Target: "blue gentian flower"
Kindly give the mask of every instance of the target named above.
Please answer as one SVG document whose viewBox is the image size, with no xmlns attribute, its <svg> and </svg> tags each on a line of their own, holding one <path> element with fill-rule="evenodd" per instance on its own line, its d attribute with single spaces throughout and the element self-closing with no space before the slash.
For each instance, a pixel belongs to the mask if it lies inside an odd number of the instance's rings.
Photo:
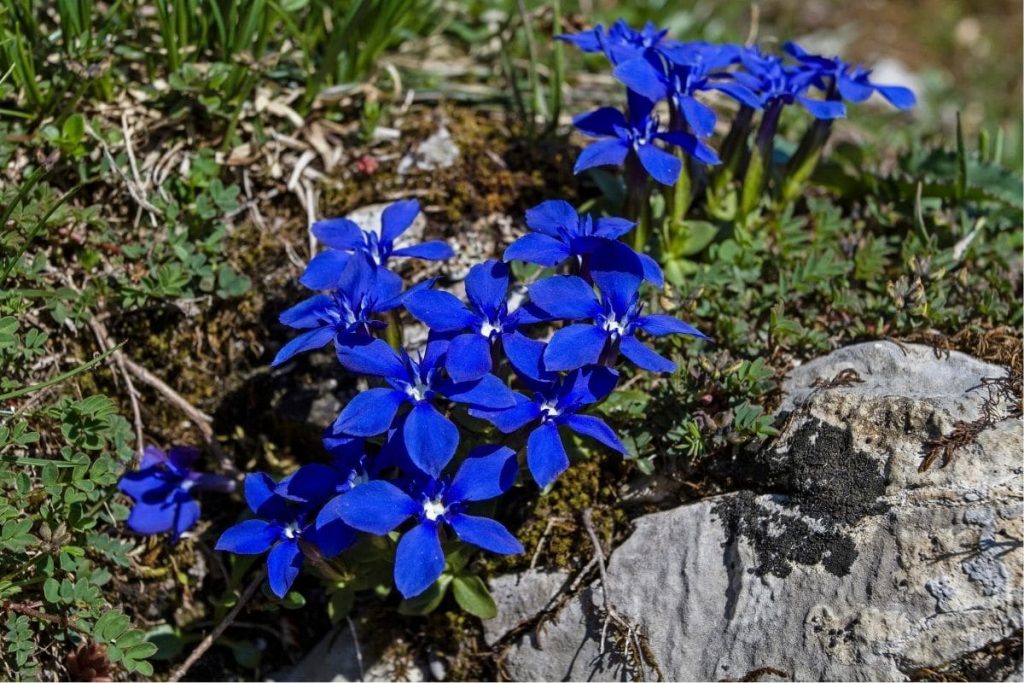
<svg viewBox="0 0 1024 683">
<path fill-rule="evenodd" d="M 436 333 L 440 333 L 451 341 L 444 361 L 449 377 L 458 382 L 478 380 L 492 370 L 492 350 L 495 345 L 502 344 L 509 335 L 515 334 L 522 312 L 508 310 L 507 293 L 509 282 L 509 266 L 498 261 L 489 260 L 472 267 L 464 283 L 469 306 L 450 293 L 436 290 L 419 290 L 405 299 L 405 306 L 410 313 Z"/>
<path fill-rule="evenodd" d="M 529 434 L 527 442 L 527 462 L 530 472 L 541 487 L 549 486 L 570 464 L 558 428 L 564 426 L 582 436 L 594 439 L 619 453 L 627 454 L 624 445 L 605 422 L 596 416 L 578 414 L 581 410 L 602 400 L 614 389 L 619 377 L 614 370 L 600 366 L 590 366 L 562 375 L 544 370 L 542 358 L 545 344 L 527 339 L 529 349 L 521 350 L 520 359 L 533 358 L 532 363 L 522 363 L 516 368 L 521 380 L 533 391 L 530 399 L 518 393 L 515 407 L 503 410 L 471 409 L 470 414 L 493 423 L 502 433 L 513 433 L 530 424 L 535 424 Z"/>
<path fill-rule="evenodd" d="M 845 108 L 840 101 L 814 99 L 806 96 L 807 91 L 816 81 L 819 75 L 817 70 L 802 66 L 785 64 L 782 58 L 775 55 L 765 54 L 755 47 L 744 50 L 740 58 L 745 70 L 732 73 L 734 79 L 760 96 L 762 100 L 762 106 L 767 109 L 774 104 L 776 109 L 782 105 L 799 104 L 817 119 L 828 120 L 845 117 Z"/>
<path fill-rule="evenodd" d="M 234 490 L 234 481 L 224 476 L 196 472 L 192 468 L 200 452 L 193 447 L 174 446 L 167 452 L 153 446 L 147 446 L 143 452 L 138 470 L 124 474 L 118 482 L 118 488 L 135 502 L 126 523 L 134 532 L 147 535 L 170 532 L 174 542 L 195 525 L 200 515 L 199 505 L 193 497 L 194 491 L 209 490 L 229 492 Z"/>
<path fill-rule="evenodd" d="M 615 68 L 613 75 L 631 90 L 654 102 L 667 99 L 683 123 L 699 138 L 705 138 L 713 134 L 716 121 L 715 111 L 694 97 L 700 91 L 719 91 L 752 108 L 760 108 L 761 98 L 744 85 L 734 81 L 730 73 L 715 70 L 725 66 L 732 60 L 733 52 L 714 52 L 703 50 L 695 52 L 688 64 L 669 63 L 666 70 L 664 65 L 660 68 L 641 58 L 624 62 Z M 715 154 L 705 149 L 704 154 Z"/>
<path fill-rule="evenodd" d="M 515 403 L 512 393 L 501 380 L 489 373 L 474 381 L 457 382 L 448 377 L 444 369 L 448 341 L 435 341 L 428 343 L 419 359 L 414 359 L 403 350 L 400 356 L 382 340 L 367 340 L 362 343 L 338 348 L 338 358 L 343 366 L 354 372 L 384 379 L 391 388 L 372 388 L 355 396 L 342 411 L 334 424 L 335 433 L 365 437 L 381 434 L 390 428 L 400 407 L 410 405 L 411 409 L 402 421 L 402 436 L 410 458 L 420 470 L 431 476 L 438 476 L 454 455 L 459 439 L 458 428 L 434 406 L 433 401 L 440 397 L 477 407 L 497 408 L 508 407 Z"/>
<path fill-rule="evenodd" d="M 385 327 L 386 323 L 374 317 L 401 305 L 403 297 L 415 289 L 402 293 L 402 280 L 388 271 L 373 266 L 365 255 L 360 254 L 347 259 L 334 290 L 315 295 L 284 311 L 279 318 L 280 323 L 293 328 L 307 330 L 281 348 L 271 363 L 272 367 L 280 365 L 299 353 L 322 347 L 333 341 L 338 345 L 345 344 L 347 339 L 369 337 L 373 330 Z M 429 286 L 428 282 L 420 286 Z"/>
<path fill-rule="evenodd" d="M 641 343 L 635 335 L 641 331 L 653 336 L 683 334 L 705 339 L 705 335 L 689 325 L 668 315 L 643 315 L 639 291 L 641 280 L 640 274 L 623 270 L 595 270 L 591 274 L 600 294 L 600 299 L 590 284 L 576 276 L 553 276 L 529 286 L 531 305 L 552 319 L 571 320 L 587 320 L 591 322 L 573 324 L 555 331 L 543 355 L 545 369 L 552 371 L 567 371 L 595 364 L 612 365 L 620 353 L 641 368 L 654 372 L 674 372 L 675 364 Z"/>
<path fill-rule="evenodd" d="M 507 248 L 503 257 L 505 261 L 518 260 L 549 267 L 557 266 L 570 259 L 574 259 L 577 272 L 584 273 L 588 270 L 587 258 L 599 248 L 615 248 L 630 249 L 617 239 L 632 230 L 635 224 L 623 218 L 609 217 L 594 218 L 588 214 L 580 214 L 567 202 L 560 200 L 547 200 L 526 211 L 526 223 L 532 232 L 520 237 Z M 655 260 L 645 254 L 633 252 L 640 258 L 643 265 L 645 279 L 659 287 L 664 285 L 663 273 Z"/>
<path fill-rule="evenodd" d="M 659 55 L 669 59 L 684 47 L 682 43 L 666 37 L 668 32 L 655 26 L 652 22 L 648 21 L 642 30 L 633 29 L 623 19 L 619 19 L 607 30 L 601 23 L 590 29 L 574 34 L 562 34 L 556 38 L 572 44 L 582 51 L 588 53 L 603 52 L 613 65 L 633 58 L 642 57 L 657 59 Z"/>
<path fill-rule="evenodd" d="M 911 108 L 916 104 L 916 97 L 910 89 L 902 86 L 890 86 L 873 83 L 870 79 L 871 71 L 858 66 L 850 65 L 838 57 L 829 58 L 808 53 L 795 42 L 787 42 L 784 47 L 785 51 L 806 66 L 815 71 L 822 80 L 816 85 L 828 94 L 830 99 L 841 99 L 855 103 L 864 102 L 876 91 L 897 109 L 904 110 Z"/>
<path fill-rule="evenodd" d="M 665 185 L 672 185 L 677 181 L 681 168 L 681 160 L 654 144 L 659 140 L 680 147 L 691 156 L 705 164 L 719 164 L 718 156 L 694 135 L 681 131 L 660 132 L 658 116 L 653 114 L 653 103 L 641 96 L 630 96 L 629 120 L 618 110 L 612 107 L 603 107 L 574 119 L 574 125 L 587 135 L 602 138 L 582 150 L 574 167 L 575 174 L 596 166 L 623 164 L 630 154 L 635 155 L 643 168 L 658 182 Z"/>
<path fill-rule="evenodd" d="M 316 545 L 324 556 L 333 557 L 353 545 L 357 538 L 357 531 L 334 518 L 327 523 L 321 523 L 325 511 L 336 502 L 339 497 L 371 478 L 370 470 L 376 472 L 379 468 L 370 466 L 370 460 L 362 450 L 362 439 L 349 439 L 349 446 L 356 445 L 359 453 L 351 448 L 335 449 L 331 453 L 335 456 L 329 464 L 308 463 L 276 485 L 275 494 L 292 502 L 313 507 L 324 503 L 316 519 Z M 329 437 L 324 440 L 329 449 L 333 438 Z"/>
<path fill-rule="evenodd" d="M 386 267 L 391 257 L 412 257 L 430 260 L 444 260 L 453 256 L 455 251 L 444 241 L 429 241 L 395 250 L 394 241 L 410 227 L 421 209 L 417 199 L 409 199 L 393 203 L 382 211 L 380 231 L 364 231 L 352 220 L 340 217 L 315 222 L 312 228 L 313 235 L 328 249 L 315 256 L 310 262 L 299 282 L 312 289 L 333 289 L 349 257 L 353 253 L 365 253 L 377 267 Z"/>
<path fill-rule="evenodd" d="M 378 480 L 362 484 L 340 498 L 331 512 L 349 526 L 376 535 L 386 535 L 411 518 L 415 524 L 403 534 L 396 549 L 394 576 L 397 589 L 406 599 L 419 595 L 435 582 L 444 569 L 445 557 L 441 545 L 442 530 L 449 527 L 461 541 L 500 554 L 515 554 L 523 552 L 522 546 L 502 524 L 494 520 L 464 513 L 469 503 L 494 498 L 508 490 L 516 477 L 515 451 L 507 447 L 483 446 L 472 451 L 452 478 L 430 477 L 411 486 L 408 492 L 388 481 Z"/>
<path fill-rule="evenodd" d="M 247 503 L 257 518 L 244 521 L 226 530 L 217 542 L 216 549 L 239 554 L 254 555 L 268 553 L 266 561 L 268 580 L 272 592 L 281 599 L 285 596 L 298 575 L 303 563 L 303 555 L 300 541 L 316 544 L 316 534 L 312 522 L 316 508 L 323 503 L 322 499 L 299 502 L 282 497 L 277 491 L 277 485 L 266 473 L 252 473 L 246 476 L 244 490 Z"/>
</svg>

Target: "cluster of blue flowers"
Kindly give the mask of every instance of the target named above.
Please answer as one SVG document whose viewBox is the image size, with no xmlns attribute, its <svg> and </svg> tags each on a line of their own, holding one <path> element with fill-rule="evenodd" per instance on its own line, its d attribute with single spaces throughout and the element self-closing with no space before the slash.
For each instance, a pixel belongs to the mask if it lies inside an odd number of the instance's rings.
<svg viewBox="0 0 1024 683">
<path fill-rule="evenodd" d="M 503 261 L 489 260 L 472 267 L 465 281 L 466 302 L 425 282 L 404 291 L 400 277 L 388 268 L 389 258 L 407 256 L 439 260 L 453 254 L 446 244 L 435 241 L 395 250 L 394 240 L 411 225 L 420 209 L 414 199 L 393 204 L 383 212 L 379 231 L 364 231 L 346 218 L 321 221 L 312 229 L 326 249 L 310 262 L 300 281 L 317 292 L 281 315 L 281 322 L 302 332 L 282 348 L 272 363 L 279 366 L 299 353 L 332 343 L 341 366 L 378 384 L 356 395 L 343 409 L 324 440 L 332 462 L 306 465 L 277 483 L 261 472 L 247 475 L 244 494 L 254 517 L 225 531 L 216 548 L 240 554 L 266 554 L 271 591 L 283 597 L 300 571 L 305 555 L 335 556 L 356 542 L 359 531 L 380 536 L 398 533 L 394 576 L 396 588 L 407 598 L 420 594 L 438 579 L 445 565 L 444 542 L 456 539 L 494 553 L 521 553 L 521 545 L 498 521 L 474 513 L 473 504 L 502 496 L 520 476 L 516 450 L 525 445 L 525 465 L 538 485 L 546 488 L 570 465 L 560 430 L 561 426 L 623 454 L 627 450 L 605 421 L 583 412 L 609 395 L 617 384 L 619 355 L 638 367 L 657 372 L 672 372 L 674 364 L 644 344 L 637 335 L 703 334 L 670 316 L 644 313 L 640 289 L 645 280 L 659 286 L 664 278 L 656 263 L 617 240 L 634 226 L 626 219 L 581 215 L 565 201 L 547 201 L 527 212 L 529 232 L 509 247 Z M 401 306 L 431 330 L 426 344 L 414 352 L 393 348 L 382 338 L 387 324 L 380 315 Z M 560 272 L 530 285 L 524 303 L 510 296 L 510 259 L 535 263 Z M 469 448 L 460 425 L 472 418 L 493 423 L 503 442 Z M 555 321 L 566 321 L 546 343 L 527 334 Z"/>
<path fill-rule="evenodd" d="M 562 428 L 624 455 L 627 449 L 607 423 L 586 411 L 605 399 L 618 385 L 620 360 L 650 372 L 672 372 L 676 365 L 646 344 L 645 338 L 676 334 L 705 339 L 700 331 L 669 315 L 646 313 L 643 286 L 663 287 L 663 271 L 653 259 L 620 241 L 637 225 L 630 219 L 582 214 L 564 200 L 545 201 L 525 213 L 528 232 L 508 247 L 502 261 L 488 260 L 473 267 L 465 280 L 465 301 L 424 281 L 408 289 L 389 265 L 397 258 L 444 260 L 454 255 L 448 244 L 436 240 L 399 248 L 396 244 L 421 211 L 416 199 L 388 205 L 376 230 L 366 230 L 344 217 L 317 222 L 312 231 L 325 249 L 311 260 L 299 281 L 313 294 L 280 315 L 280 322 L 301 332 L 279 350 L 272 364 L 279 367 L 300 353 L 332 345 L 342 368 L 375 383 L 347 403 L 323 440 L 331 461 L 306 465 L 278 482 L 261 472 L 247 474 L 243 491 L 253 516 L 222 533 L 216 548 L 239 554 L 265 554 L 270 589 L 283 598 L 308 558 L 333 558 L 356 543 L 361 532 L 395 539 L 394 582 L 406 599 L 424 593 L 444 571 L 446 544 L 457 540 L 498 554 L 522 553 L 522 546 L 500 522 L 480 514 L 478 503 L 500 497 L 521 479 L 519 452 L 533 482 L 545 489 L 570 465 Z M 738 121 L 748 126 L 754 111 L 763 110 L 757 144 L 772 140 L 782 107 L 797 104 L 823 123 L 845 115 L 845 102 L 862 102 L 876 91 L 901 110 L 915 104 L 909 89 L 873 83 L 869 71 L 786 44 L 785 55 L 766 54 L 758 48 L 674 41 L 650 24 L 638 32 L 622 22 L 559 38 L 587 52 L 604 53 L 627 90 L 628 110 L 603 107 L 574 119 L 579 130 L 598 139 L 580 153 L 575 170 L 626 163 L 633 189 L 648 176 L 665 186 L 678 183 L 686 157 L 699 164 L 719 164 L 719 154 L 707 144 L 717 125 L 715 112 L 699 97 L 715 90 L 739 103 Z M 195 523 L 199 510 L 190 493 L 198 488 L 229 488 L 227 480 L 191 471 L 194 451 L 174 448 L 168 454 L 148 449 L 140 471 L 125 476 L 120 488 L 136 501 L 128 524 L 139 533 L 171 532 L 176 538 Z M 412 352 L 392 346 L 401 307 L 430 329 L 426 345 Z M 525 297 L 511 294 L 510 260 L 540 265 L 548 276 L 528 285 Z M 478 445 L 484 424 L 494 425 L 500 443 Z M 668 102 L 669 120 L 664 127 L 655 112 L 660 102 Z M 683 159 L 665 146 L 685 151 Z"/>
<path fill-rule="evenodd" d="M 719 164 L 719 156 L 707 143 L 716 126 L 716 113 L 698 98 L 699 92 L 716 91 L 737 101 L 743 109 L 764 111 L 759 139 L 772 139 L 782 106 L 798 104 L 816 119 L 827 121 L 845 116 L 845 102 L 861 103 L 877 92 L 898 109 L 912 108 L 916 99 L 908 88 L 876 84 L 870 79 L 870 71 L 837 58 L 811 55 L 794 43 L 785 44 L 785 55 L 768 54 L 755 47 L 675 41 L 649 23 L 638 32 L 621 20 L 608 29 L 600 25 L 588 31 L 558 37 L 586 52 L 604 54 L 613 67 L 613 75 L 627 87 L 628 105 L 626 113 L 607 106 L 577 117 L 573 123 L 585 134 L 599 139 L 583 150 L 576 163 L 576 172 L 602 165 L 617 166 L 634 161 L 654 180 L 666 186 L 675 184 L 682 169 L 681 161 L 656 143 L 682 149 L 691 158 L 705 165 Z M 662 125 L 654 109 L 659 101 L 668 101 L 670 115 L 666 126 Z M 810 96 L 815 89 L 821 97 Z"/>
</svg>

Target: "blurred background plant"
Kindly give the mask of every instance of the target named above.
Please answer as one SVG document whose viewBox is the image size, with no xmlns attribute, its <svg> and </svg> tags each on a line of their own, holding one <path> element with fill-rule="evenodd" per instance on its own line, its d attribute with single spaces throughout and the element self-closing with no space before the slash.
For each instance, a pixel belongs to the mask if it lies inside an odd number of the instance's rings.
<svg viewBox="0 0 1024 683">
<path fill-rule="evenodd" d="M 0 674 L 4 678 L 166 675 L 238 601 L 253 569 L 245 562 L 222 563 L 208 548 L 243 506 L 222 505 L 176 546 L 125 531 L 126 501 L 114 484 L 145 441 L 201 444 L 212 471 L 261 468 L 283 475 L 318 457 L 319 433 L 267 407 L 299 387 L 302 410 L 318 405 L 307 393 L 326 380 L 341 397 L 357 390 L 308 361 L 287 383 L 265 369 L 286 334 L 272 322 L 296 293 L 289 286 L 308 256 L 308 221 L 417 192 L 427 208 L 429 229 L 471 251 L 519 234 L 524 209 L 554 195 L 599 211 L 622 200 L 614 173 L 572 179 L 571 166 L 582 140 L 570 135 L 570 117 L 622 96 L 602 57 L 567 49 L 551 37 L 623 18 L 635 27 L 650 19 L 681 40 L 785 42 L 875 66 L 877 80 L 911 85 L 920 100 L 909 121 L 885 107 L 863 106 L 836 127 L 827 157 L 800 198 L 771 207 L 745 229 L 723 227 L 715 216 L 698 216 L 664 265 L 674 288 L 656 304 L 676 311 L 716 340 L 698 354 L 663 344 L 683 369 L 671 377 L 633 380 L 603 411 L 635 456 L 625 465 L 576 446 L 582 465 L 544 496 L 523 499 L 517 533 L 532 564 L 571 567 L 591 548 L 572 516 L 593 505 L 599 529 L 613 539 L 629 525 L 617 488 L 636 473 L 657 473 L 680 483 L 676 500 L 720 491 L 714 468 L 741 457 L 744 445 L 771 438 L 778 382 L 791 364 L 855 340 L 884 337 L 925 340 L 1009 364 L 1021 321 L 1021 4 L 1007 0 L 895 0 L 842 4 L 821 0 L 718 1 L 614 0 L 128 0 L 0 0 L 0 596 L 5 612 Z M 382 600 L 353 599 L 354 589 L 375 588 L 358 572 L 331 588 L 301 582 L 284 602 L 262 593 L 193 670 L 194 676 L 257 678 L 288 662 L 334 620 L 382 613 Z M 450 677 L 491 678 L 475 619 L 453 614 L 478 576 L 518 566 L 511 560 L 449 568 L 452 591 L 437 591 L 404 639 L 445 659 Z M 404 175 L 397 169 L 422 141 L 444 127 L 459 152 L 451 168 Z M 783 116 L 781 139 L 798 140 L 805 121 Z M 321 605 L 295 618 L 289 610 L 306 603 Z"/>
</svg>

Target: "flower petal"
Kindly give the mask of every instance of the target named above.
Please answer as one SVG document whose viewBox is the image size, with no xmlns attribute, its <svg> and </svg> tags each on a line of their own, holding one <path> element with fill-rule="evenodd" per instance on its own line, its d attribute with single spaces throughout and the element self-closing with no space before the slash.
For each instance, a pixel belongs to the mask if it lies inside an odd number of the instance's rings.
<svg viewBox="0 0 1024 683">
<path fill-rule="evenodd" d="M 301 284 L 310 289 L 319 290 L 333 289 L 337 286 L 346 265 L 352 258 L 350 254 L 332 249 L 328 249 L 317 254 L 311 259 L 299 280 Z"/>
<path fill-rule="evenodd" d="M 404 363 L 395 351 L 383 340 L 370 338 L 357 339 L 353 338 L 343 345 L 339 345 L 337 352 L 338 359 L 342 366 L 354 373 L 387 378 L 395 378 L 406 379 L 408 374 Z"/>
<path fill-rule="evenodd" d="M 326 558 L 334 557 L 353 545 L 358 539 L 358 532 L 354 529 L 338 519 L 326 522 L 323 526 L 320 526 L 318 517 L 318 525 L 314 533 L 314 542 L 317 547 Z"/>
<path fill-rule="evenodd" d="M 279 350 L 271 363 L 271 367 L 276 367 L 286 362 L 296 355 L 300 353 L 324 347 L 334 339 L 336 332 L 333 326 L 325 326 L 307 331 L 292 339 Z"/>
<path fill-rule="evenodd" d="M 664 286 L 664 275 L 658 263 L 653 258 L 646 254 L 642 253 L 637 254 L 641 262 L 643 269 L 643 279 L 656 287 L 661 288 Z"/>
<path fill-rule="evenodd" d="M 282 517 L 286 511 L 285 501 L 275 494 L 276 484 L 266 473 L 260 472 L 246 474 L 244 482 L 244 494 L 247 504 L 254 513 L 262 517 L 269 517 L 275 519 Z"/>
<path fill-rule="evenodd" d="M 669 87 L 665 76 L 646 59 L 641 56 L 618 64 L 611 74 L 630 90 L 641 95 L 649 100 L 656 101 L 663 99 L 668 95 Z"/>
<path fill-rule="evenodd" d="M 578 230 L 579 216 L 575 208 L 565 200 L 546 200 L 527 210 L 525 214 L 525 223 L 531 231 L 556 238 L 566 234 L 573 234 Z M 614 135 L 612 131 L 603 135 Z"/>
<path fill-rule="evenodd" d="M 330 500 L 321 511 L 317 519 L 317 527 L 338 518 L 355 529 L 378 535 L 383 535 L 388 533 L 411 516 L 421 511 L 421 506 L 404 492 L 393 484 L 383 480 L 374 480 L 359 485 L 347 492 Z"/>
<path fill-rule="evenodd" d="M 298 542 L 294 540 L 287 540 L 279 543 L 272 548 L 266 559 L 268 581 L 271 591 L 279 598 L 285 597 L 301 570 L 303 557 Z"/>
<path fill-rule="evenodd" d="M 574 166 L 574 173 L 576 174 L 593 167 L 608 165 L 618 166 L 623 163 L 627 155 L 629 148 L 626 142 L 617 138 L 595 141 L 581 151 Z"/>
<path fill-rule="evenodd" d="M 845 107 L 842 102 L 825 100 L 818 100 L 806 97 L 798 97 L 797 100 L 803 107 L 817 119 L 828 120 L 845 117 L 846 113 Z"/>
<path fill-rule="evenodd" d="M 477 448 L 470 452 L 459 468 L 445 494 L 446 503 L 487 500 L 499 496 L 507 491 L 513 485 L 517 472 L 516 452 L 510 448 L 498 445 L 485 445 Z"/>
<path fill-rule="evenodd" d="M 911 89 L 901 86 L 896 86 L 874 85 L 875 88 L 880 95 L 896 108 L 902 110 L 910 109 L 916 105 L 916 97 Z"/>
<path fill-rule="evenodd" d="M 545 487 L 552 483 L 569 465 L 569 461 L 560 437 L 557 426 L 549 422 L 541 425 L 530 433 L 527 443 L 527 463 L 530 471 L 539 486 Z"/>
<path fill-rule="evenodd" d="M 627 124 L 626 119 L 622 112 L 613 107 L 602 107 L 593 111 L 576 116 L 573 120 L 573 125 L 585 134 L 595 137 L 608 137 L 617 135 L 616 128 L 624 128 Z"/>
<path fill-rule="evenodd" d="M 418 200 L 414 198 L 394 202 L 383 210 L 381 217 L 381 242 L 392 242 L 409 228 L 420 211 L 420 205 Z"/>
<path fill-rule="evenodd" d="M 458 446 L 459 433 L 455 425 L 428 403 L 418 403 L 406 418 L 403 428 L 403 439 L 410 458 L 417 467 L 425 473 L 436 478 L 451 460 Z"/>
<path fill-rule="evenodd" d="M 477 316 L 465 306 L 466 305 L 451 293 L 437 290 L 420 290 L 405 298 L 404 303 L 406 308 L 413 316 L 426 325 L 432 330 L 440 332 L 451 332 L 463 330 L 475 324 L 477 320 Z"/>
<path fill-rule="evenodd" d="M 489 340 L 475 331 L 457 336 L 453 339 L 445 358 L 445 367 L 450 377 L 456 382 L 464 382 L 478 380 L 491 371 L 492 367 L 491 346 Z"/>
<path fill-rule="evenodd" d="M 485 314 L 487 318 L 493 320 L 496 316 L 499 308 L 506 302 L 509 283 L 509 268 L 505 263 L 492 259 L 479 264 L 470 269 L 465 281 L 465 286 L 467 297 L 478 310 Z"/>
<path fill-rule="evenodd" d="M 495 553 L 510 555 L 524 552 L 523 546 L 503 525 L 492 519 L 458 513 L 449 516 L 448 520 L 459 539 L 465 542 Z"/>
<path fill-rule="evenodd" d="M 348 218 L 338 217 L 315 222 L 312 227 L 312 233 L 320 243 L 335 250 L 350 251 L 362 248 L 364 244 L 364 233 L 358 224 Z"/>
<path fill-rule="evenodd" d="M 654 180 L 664 185 L 671 186 L 675 184 L 678 179 L 681 168 L 681 162 L 677 157 L 663 150 L 652 144 L 643 144 L 637 147 L 636 152 L 641 164 Z"/>
<path fill-rule="evenodd" d="M 164 533 L 172 530 L 175 524 L 177 505 L 169 500 L 151 504 L 139 502 L 133 506 L 126 523 L 131 529 L 137 533 L 146 535 Z"/>
<path fill-rule="evenodd" d="M 496 410 L 476 408 L 469 409 L 470 415 L 487 421 L 495 425 L 502 433 L 509 434 L 514 432 L 540 417 L 540 410 L 536 402 L 516 392 L 516 406 L 509 408 Z"/>
<path fill-rule="evenodd" d="M 553 381 L 556 377 L 544 368 L 543 361 L 543 354 L 546 347 L 545 343 L 527 337 L 518 332 L 502 336 L 502 344 L 506 356 L 518 375 L 535 383 L 539 382 L 546 383 Z"/>
<path fill-rule="evenodd" d="M 529 286 L 528 290 L 531 303 L 546 314 L 551 319 L 573 320 L 593 318 L 601 312 L 600 304 L 592 286 L 578 276 L 557 275 L 539 281 Z"/>
<path fill-rule="evenodd" d="M 214 549 L 239 554 L 260 554 L 266 552 L 279 537 L 280 527 L 260 519 L 251 519 L 239 523 L 226 530 L 220 537 Z"/>
<path fill-rule="evenodd" d="M 569 258 L 570 254 L 568 247 L 562 242 L 546 235 L 535 233 L 529 233 L 515 240 L 505 251 L 503 257 L 506 262 L 516 260 L 548 267 L 557 265 Z"/>
<path fill-rule="evenodd" d="M 435 261 L 445 260 L 454 256 L 455 252 L 449 244 L 443 241 L 437 240 L 432 240 L 394 250 L 391 255 L 398 257 L 411 257 Z"/>
<path fill-rule="evenodd" d="M 432 585 L 443 572 L 445 560 L 438 536 L 437 523 L 424 521 L 411 529 L 403 535 L 396 548 L 394 576 L 396 587 L 403 596 L 408 599 L 420 594 Z"/>
<path fill-rule="evenodd" d="M 437 388 L 441 393 L 454 402 L 467 404 L 474 407 L 497 409 L 510 408 L 515 405 L 515 398 L 513 392 L 498 378 L 492 374 L 487 374 L 478 380 L 471 382 L 446 382 Z"/>
<path fill-rule="evenodd" d="M 611 239 L 616 239 L 629 232 L 636 226 L 635 222 L 619 217 L 599 217 L 594 220 L 594 235 L 600 237 Z"/>
<path fill-rule="evenodd" d="M 318 294 L 302 301 L 286 310 L 279 315 L 279 322 L 295 329 L 308 329 L 322 326 L 327 318 L 327 312 L 334 306 L 330 297 L 324 294 Z"/>
<path fill-rule="evenodd" d="M 683 334 L 705 339 L 709 338 L 695 328 L 680 320 L 672 316 L 656 314 L 640 317 L 636 322 L 639 327 L 646 332 L 654 336 L 661 336 L 671 334 Z"/>
<path fill-rule="evenodd" d="M 710 136 L 714 133 L 716 118 L 715 112 L 711 108 L 691 96 L 681 97 L 679 102 L 682 115 L 694 134 L 702 138 Z"/>
<path fill-rule="evenodd" d="M 408 398 L 404 392 L 387 388 L 373 388 L 357 394 L 344 408 L 334 423 L 334 432 L 352 436 L 374 436 L 384 432 L 390 427 L 399 408 Z"/>
<path fill-rule="evenodd" d="M 662 356 L 643 344 L 633 336 L 626 336 L 621 339 L 620 352 L 636 365 L 641 368 L 653 372 L 661 372 L 670 373 L 676 371 L 676 364 Z"/>
<path fill-rule="evenodd" d="M 294 502 L 305 503 L 315 506 L 319 505 L 332 496 L 339 481 L 339 471 L 325 464 L 311 463 L 302 466 L 296 471 L 278 484 L 275 490 L 276 495 Z"/>
<path fill-rule="evenodd" d="M 549 371 L 558 371 L 571 370 L 597 363 L 605 346 L 608 335 L 606 331 L 592 324 L 574 324 L 556 331 L 545 350 L 543 357 L 545 368 Z"/>
<path fill-rule="evenodd" d="M 627 450 L 611 428 L 602 419 L 588 415 L 573 415 L 568 417 L 565 423 L 568 427 L 577 433 L 594 439 L 622 454 L 626 454 Z"/>
</svg>

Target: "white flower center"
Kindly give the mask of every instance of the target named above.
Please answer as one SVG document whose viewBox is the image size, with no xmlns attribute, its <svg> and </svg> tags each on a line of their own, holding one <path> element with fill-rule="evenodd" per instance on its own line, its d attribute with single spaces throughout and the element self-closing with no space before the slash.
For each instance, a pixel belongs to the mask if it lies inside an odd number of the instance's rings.
<svg viewBox="0 0 1024 683">
<path fill-rule="evenodd" d="M 425 500 L 422 505 L 425 518 L 430 521 L 435 521 L 446 512 L 446 508 L 443 502 L 439 499 L 434 499 L 430 500 Z"/>
<path fill-rule="evenodd" d="M 541 407 L 541 411 L 545 414 L 546 417 L 551 418 L 558 417 L 561 413 L 554 402 L 549 402 L 544 403 Z"/>
<path fill-rule="evenodd" d="M 419 377 L 417 377 L 414 384 L 407 385 L 405 390 L 407 394 L 416 401 L 423 401 L 429 388 Z"/>
<path fill-rule="evenodd" d="M 480 334 L 484 337 L 489 339 L 493 333 L 500 331 L 500 328 L 496 327 L 489 321 L 484 321 L 481 326 L 480 330 Z"/>
<path fill-rule="evenodd" d="M 613 315 L 605 319 L 603 326 L 604 330 L 613 334 L 621 335 L 625 333 L 625 326 L 623 322 L 616 319 L 617 318 Z"/>
<path fill-rule="evenodd" d="M 286 538 L 291 539 L 296 539 L 299 535 L 299 527 L 296 522 L 291 523 L 285 528 L 283 533 Z"/>
<path fill-rule="evenodd" d="M 184 491 L 188 491 L 195 486 L 195 481 L 188 479 L 181 482 L 180 487 Z"/>
</svg>

